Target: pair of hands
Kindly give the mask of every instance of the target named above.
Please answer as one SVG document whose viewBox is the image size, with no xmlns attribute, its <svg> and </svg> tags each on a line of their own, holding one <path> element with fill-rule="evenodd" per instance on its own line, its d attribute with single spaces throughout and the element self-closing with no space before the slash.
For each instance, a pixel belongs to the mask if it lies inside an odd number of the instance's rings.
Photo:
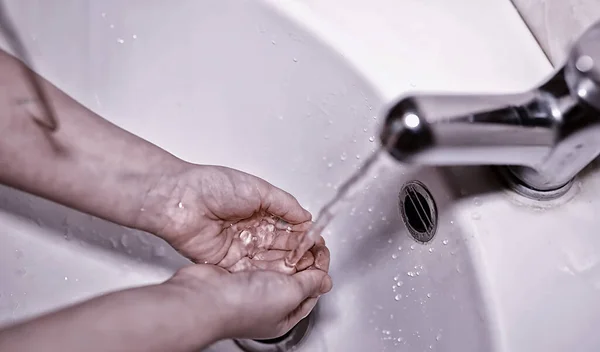
<svg viewBox="0 0 600 352">
<path fill-rule="evenodd" d="M 285 265 L 285 256 L 298 245 L 302 234 L 311 224 L 311 214 L 300 206 L 293 196 L 257 177 L 230 168 L 186 164 L 184 168 L 170 177 L 163 177 L 161 182 L 148 193 L 161 196 L 149 196 L 143 206 L 156 209 L 164 216 L 154 232 L 166 240 L 179 252 L 193 261 L 204 265 L 193 265 L 182 269 L 164 284 L 184 286 L 191 289 L 204 299 L 212 301 L 212 307 L 220 310 L 225 337 L 270 338 L 284 334 L 313 309 L 320 295 L 328 292 L 333 286 L 328 274 L 329 264 L 329 252 L 322 237 L 296 266 L 291 268 Z M 158 201 L 163 204 L 147 204 Z"/>
</svg>

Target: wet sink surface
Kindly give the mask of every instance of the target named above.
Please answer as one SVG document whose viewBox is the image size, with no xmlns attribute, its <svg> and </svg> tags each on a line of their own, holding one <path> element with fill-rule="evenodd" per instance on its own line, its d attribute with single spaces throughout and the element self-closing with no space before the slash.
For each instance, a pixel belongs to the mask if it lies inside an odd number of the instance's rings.
<svg viewBox="0 0 600 352">
<path fill-rule="evenodd" d="M 400 28 L 383 25 L 387 11 L 380 11 L 376 27 L 373 15 L 364 16 L 364 36 L 355 30 L 361 2 L 351 1 L 332 16 L 332 1 L 298 2 L 181 1 L 175 6 L 159 1 L 143 7 L 133 2 L 65 2 L 65 19 L 48 18 L 42 9 L 45 3 L 29 0 L 37 6 L 35 11 L 21 1 L 8 2 L 21 26 L 40 72 L 100 115 L 191 162 L 231 166 L 260 176 L 296 195 L 314 214 L 334 193 L 336 188 L 377 148 L 378 112 L 388 97 L 413 89 L 506 91 L 527 88 L 551 69 L 508 1 L 491 1 L 483 9 L 477 0 L 462 0 L 461 7 L 438 0 L 434 6 L 452 15 L 424 16 L 422 5 L 399 7 L 407 17 Z M 333 222 L 325 234 L 331 253 L 335 290 L 323 297 L 313 331 L 299 351 L 532 351 L 597 350 L 600 340 L 583 329 L 600 324 L 598 299 L 600 242 L 592 234 L 599 221 L 592 215 L 600 185 L 591 170 L 564 199 L 544 204 L 529 201 L 501 188 L 487 168 L 407 169 L 386 160 L 368 186 Z M 162 241 L 150 235 L 126 229 L 11 189 L 0 187 L 0 324 L 7 324 L 108 291 L 162 281 L 187 262 Z M 440 212 L 435 239 L 424 245 L 410 238 L 399 214 L 398 196 L 405 181 L 420 180 L 430 191 Z M 407 63 L 373 59 L 372 64 L 360 48 L 373 49 L 373 57 L 399 57 Z M 213 352 L 238 351 L 232 342 L 226 340 L 208 349 Z M 55 44 L 59 39 L 73 45 L 67 54 Z M 388 45 L 377 45 L 376 37 L 393 38 Z M 380 0 L 382 8 L 396 5 Z"/>
</svg>

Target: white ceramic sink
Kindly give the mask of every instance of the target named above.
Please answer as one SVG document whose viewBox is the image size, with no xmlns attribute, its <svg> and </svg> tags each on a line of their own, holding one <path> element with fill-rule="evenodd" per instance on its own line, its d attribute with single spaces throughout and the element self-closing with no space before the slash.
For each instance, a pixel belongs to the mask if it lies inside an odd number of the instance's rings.
<svg viewBox="0 0 600 352">
<path fill-rule="evenodd" d="M 226 165 L 255 174 L 295 194 L 314 214 L 333 195 L 335 187 L 350 175 L 377 147 L 378 111 L 388 100 L 411 90 L 508 92 L 529 88 L 551 71 L 551 67 L 508 0 L 462 0 L 452 3 L 441 0 L 411 2 L 346 0 L 274 1 L 53 1 L 16 0 L 7 1 L 39 72 L 91 109 L 124 128 L 191 162 Z M 592 169 L 567 196 L 552 203 L 534 203 L 501 188 L 486 167 L 407 170 L 387 160 L 369 186 L 329 227 L 325 235 L 331 251 L 335 289 L 322 299 L 313 329 L 299 351 L 597 351 L 600 341 L 591 329 L 600 322 L 600 256 L 600 242 L 593 232 L 600 222 L 592 214 L 600 184 Z M 0 324 L 9 324 L 107 291 L 161 281 L 187 262 L 161 241 L 8 188 L 0 188 Z M 428 186 L 440 213 L 436 237 L 424 246 L 408 236 L 398 212 L 398 194 L 404 182 L 415 179 Z M 224 341 L 208 349 L 213 352 L 238 351 L 232 341 Z"/>
</svg>

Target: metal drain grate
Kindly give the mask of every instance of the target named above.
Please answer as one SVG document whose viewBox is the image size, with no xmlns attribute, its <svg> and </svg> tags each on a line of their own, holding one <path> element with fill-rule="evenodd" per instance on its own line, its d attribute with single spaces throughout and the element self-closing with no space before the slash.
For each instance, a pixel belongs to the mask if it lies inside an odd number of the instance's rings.
<svg viewBox="0 0 600 352">
<path fill-rule="evenodd" d="M 406 183 L 403 187 L 399 195 L 399 207 L 402 218 L 412 238 L 418 242 L 424 244 L 432 240 L 436 232 L 437 226 L 437 211 L 435 203 L 430 193 L 424 184 L 415 180 Z"/>
</svg>

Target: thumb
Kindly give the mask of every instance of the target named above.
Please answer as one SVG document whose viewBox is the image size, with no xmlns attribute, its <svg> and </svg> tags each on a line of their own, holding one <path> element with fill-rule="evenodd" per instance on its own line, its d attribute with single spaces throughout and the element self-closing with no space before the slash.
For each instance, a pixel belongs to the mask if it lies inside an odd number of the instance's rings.
<svg viewBox="0 0 600 352">
<path fill-rule="evenodd" d="M 302 295 L 302 301 L 308 298 L 315 298 L 322 294 L 328 292 L 331 287 L 331 279 L 328 274 L 324 271 L 316 269 L 309 269 L 297 273 L 292 276 L 296 281 L 299 285 Z"/>
</svg>

